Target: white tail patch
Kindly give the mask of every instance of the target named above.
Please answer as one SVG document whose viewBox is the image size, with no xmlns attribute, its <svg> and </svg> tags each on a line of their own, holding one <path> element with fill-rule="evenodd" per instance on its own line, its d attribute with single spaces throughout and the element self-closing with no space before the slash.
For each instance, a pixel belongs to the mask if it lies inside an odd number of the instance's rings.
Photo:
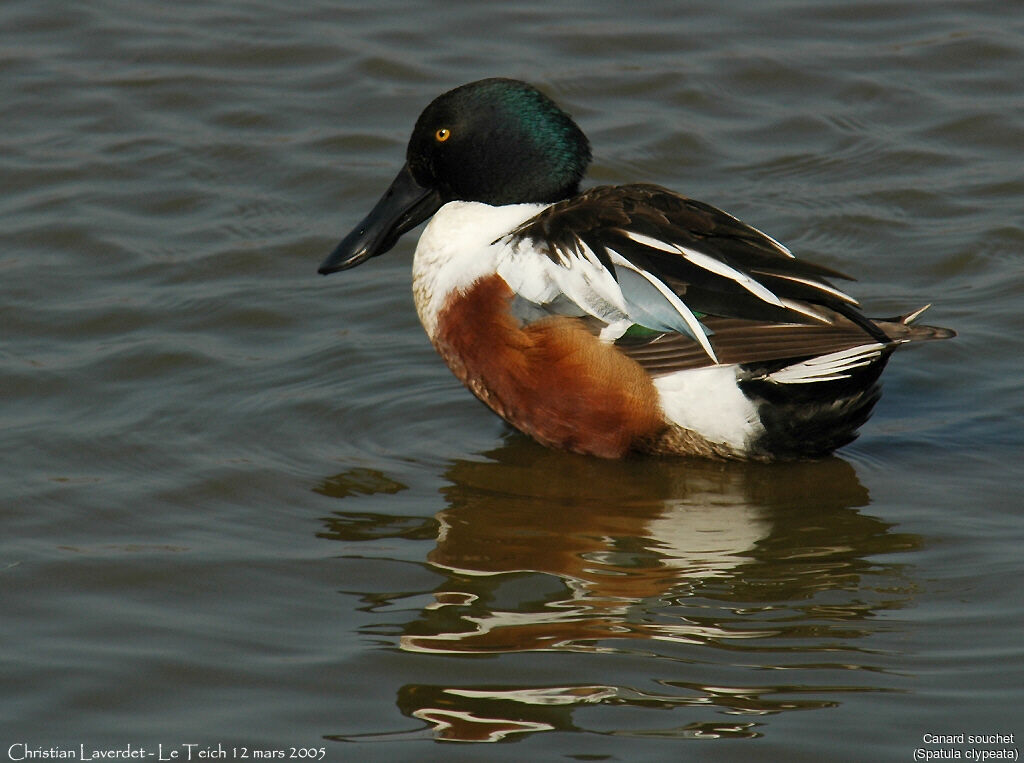
<svg viewBox="0 0 1024 763">
<path fill-rule="evenodd" d="M 879 358 L 885 346 L 879 343 L 871 343 L 820 356 L 788 366 L 768 375 L 766 380 L 782 384 L 812 383 L 844 379 L 849 377 L 851 370 L 868 365 Z"/>
</svg>

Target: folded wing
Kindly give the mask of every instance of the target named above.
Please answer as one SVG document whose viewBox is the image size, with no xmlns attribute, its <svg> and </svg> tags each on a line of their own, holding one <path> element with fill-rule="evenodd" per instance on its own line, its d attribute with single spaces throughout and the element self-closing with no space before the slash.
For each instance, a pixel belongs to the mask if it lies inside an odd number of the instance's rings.
<svg viewBox="0 0 1024 763">
<path fill-rule="evenodd" d="M 543 302 L 554 294 L 566 297 L 586 315 L 603 322 L 602 338 L 612 340 L 623 338 L 634 325 L 669 335 L 655 343 L 664 354 L 670 344 L 678 355 L 673 364 L 691 362 L 683 358 L 694 352 L 703 364 L 743 362 L 744 352 L 754 352 L 760 341 L 779 344 L 779 336 L 798 355 L 811 353 L 810 346 L 843 349 L 870 341 L 885 344 L 892 341 L 885 331 L 861 313 L 855 300 L 834 285 L 830 279 L 849 279 L 837 271 L 798 259 L 779 242 L 722 211 L 654 185 L 603 186 L 550 206 L 508 236 L 509 277 L 523 281 L 522 252 L 535 257 L 534 284 L 510 283 L 523 298 Z M 733 319 L 741 323 L 721 323 L 722 319 Z M 801 342 L 808 342 L 807 350 L 799 350 Z M 799 327 L 816 330 L 800 333 Z M 775 331 L 780 324 L 789 331 Z"/>
</svg>

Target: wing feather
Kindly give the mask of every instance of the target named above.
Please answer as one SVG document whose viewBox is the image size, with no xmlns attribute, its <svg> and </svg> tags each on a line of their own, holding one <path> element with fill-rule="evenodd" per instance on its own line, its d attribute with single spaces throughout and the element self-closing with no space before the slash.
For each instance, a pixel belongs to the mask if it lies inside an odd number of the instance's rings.
<svg viewBox="0 0 1024 763">
<path fill-rule="evenodd" d="M 513 240 L 528 239 L 554 262 L 564 265 L 569 257 L 579 258 L 585 252 L 615 276 L 616 262 L 610 250 L 668 286 L 691 312 L 749 319 L 798 321 L 817 320 L 813 309 L 804 308 L 800 303 L 817 303 L 832 307 L 838 302 L 856 306 L 856 301 L 834 286 L 829 278 L 849 278 L 837 271 L 796 258 L 776 240 L 720 210 L 654 185 L 599 186 L 571 199 L 553 204 L 512 233 Z"/>
<path fill-rule="evenodd" d="M 551 265 L 551 279 L 588 314 L 615 325 L 614 336 L 605 331 L 601 336 L 613 339 L 632 321 L 667 335 L 643 347 L 628 342 L 625 351 L 658 369 L 811 357 L 867 344 L 867 338 L 884 345 L 892 341 L 883 328 L 860 313 L 856 300 L 835 286 L 830 279 L 850 279 L 835 270 L 793 257 L 792 252 L 771 237 L 716 208 L 653 185 L 600 186 L 548 207 L 508 235 L 513 247 L 525 244 Z M 709 342 L 705 329 L 715 337 Z"/>
</svg>

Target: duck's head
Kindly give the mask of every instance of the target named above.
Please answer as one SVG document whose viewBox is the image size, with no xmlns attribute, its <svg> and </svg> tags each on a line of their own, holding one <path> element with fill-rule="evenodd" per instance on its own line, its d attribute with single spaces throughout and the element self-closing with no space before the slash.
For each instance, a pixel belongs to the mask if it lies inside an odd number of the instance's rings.
<svg viewBox="0 0 1024 763">
<path fill-rule="evenodd" d="M 494 78 L 463 85 L 436 98 L 420 115 L 408 145 L 405 165 L 367 217 L 348 234 L 318 269 L 322 275 L 346 269 L 391 249 L 400 236 L 433 215 L 444 203 L 456 200 L 481 202 L 493 205 L 554 202 L 574 195 L 591 157 L 587 139 L 571 118 L 543 93 L 521 81 Z"/>
</svg>

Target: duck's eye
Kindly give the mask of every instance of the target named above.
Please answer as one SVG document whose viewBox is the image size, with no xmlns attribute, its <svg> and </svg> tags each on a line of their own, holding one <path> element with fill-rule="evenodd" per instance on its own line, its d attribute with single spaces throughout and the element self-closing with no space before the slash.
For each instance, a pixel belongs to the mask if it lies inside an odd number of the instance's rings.
<svg viewBox="0 0 1024 763">
<path fill-rule="evenodd" d="M 447 128 L 439 128 L 435 133 L 435 140 L 440 143 L 447 141 L 451 136 L 451 131 Z"/>
</svg>

